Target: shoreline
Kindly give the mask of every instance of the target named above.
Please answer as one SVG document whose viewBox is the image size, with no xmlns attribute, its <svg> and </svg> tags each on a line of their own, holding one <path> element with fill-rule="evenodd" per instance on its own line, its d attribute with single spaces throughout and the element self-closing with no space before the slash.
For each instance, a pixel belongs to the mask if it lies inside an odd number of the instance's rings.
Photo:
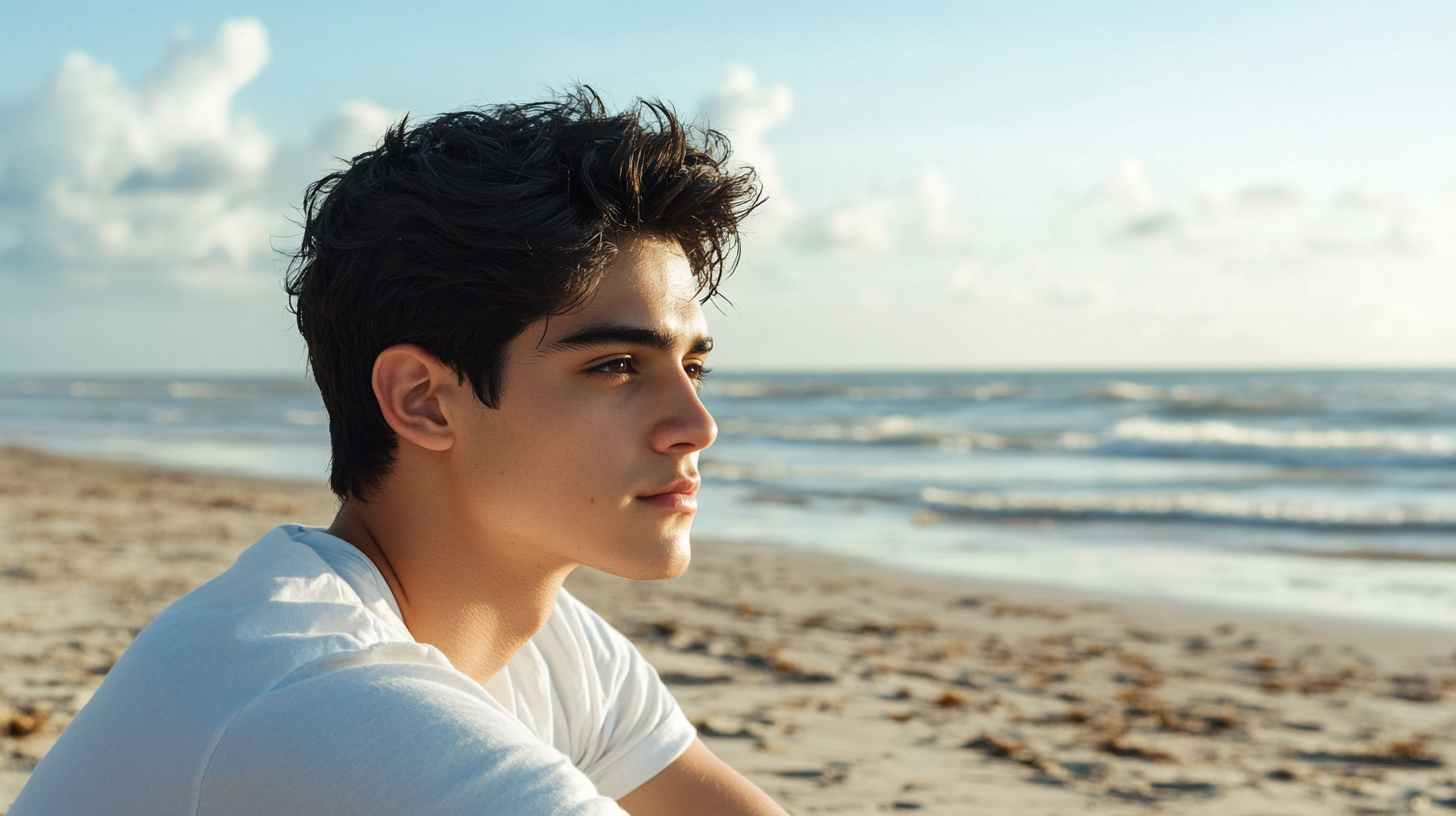
<svg viewBox="0 0 1456 816">
<path fill-rule="evenodd" d="M 977 578 L 958 574 L 944 575 L 881 562 L 873 559 L 766 543 L 694 538 L 694 546 L 731 549 L 760 554 L 780 561 L 833 564 L 835 569 L 872 575 L 875 581 L 938 587 L 946 592 L 995 595 L 1026 602 L 1055 602 L 1078 607 L 1088 606 L 1129 615 L 1153 615 L 1162 620 L 1194 623 L 1217 619 L 1252 627 L 1275 626 L 1338 638 L 1352 638 L 1377 647 L 1395 640 L 1402 642 L 1449 641 L 1456 655 L 1456 629 L 1438 624 L 1420 624 L 1241 606 L 1208 601 L 1068 587 L 1052 583 Z"/>
<path fill-rule="evenodd" d="M 866 565 L 909 579 L 945 582 L 985 591 L 1055 593 L 1097 602 L 1175 612 L 1180 610 L 1195 616 L 1232 616 L 1267 622 L 1368 631 L 1372 634 L 1408 632 L 1413 635 L 1456 635 L 1456 624 L 1420 624 L 1405 620 L 1373 619 L 1367 616 L 1295 612 L 1285 609 L 1240 605 L 1236 603 L 1096 589 L 1029 580 L 978 577 L 964 574 L 940 574 L 910 565 L 893 563 L 870 556 L 859 556 L 795 546 L 766 540 L 726 539 L 695 536 L 694 544 L 743 548 L 779 555 L 820 559 L 846 565 Z M 251 483 L 264 488 L 285 488 L 311 493 L 328 493 L 326 483 L 254 475 L 225 469 L 206 470 L 140 462 L 118 456 L 91 456 L 66 453 L 0 442 L 0 456 L 13 452 L 82 463 L 102 464 L 166 474 L 186 474 L 190 477 Z M 1248 552 L 1320 561 L 1431 564 L 1456 564 L 1456 554 L 1398 550 L 1328 550 L 1271 546 Z M 306 522 L 315 526 L 326 526 L 329 518 Z M 280 518 L 275 524 L 304 522 Z"/>
<path fill-rule="evenodd" d="M 686 576 L 645 585 L 579 569 L 567 587 L 635 641 L 663 676 L 709 746 L 796 813 L 874 813 L 895 808 L 949 814 L 970 810 L 1051 816 L 1094 808 L 1103 813 L 1255 814 L 1396 813 L 1438 804 L 1456 807 L 1456 720 L 1440 702 L 1456 700 L 1456 639 L 1449 630 L 1332 619 L 917 572 L 832 553 L 700 539 Z M 0 812 L 139 629 L 172 600 L 221 571 L 263 532 L 285 522 L 328 524 L 336 502 L 324 485 L 190 472 L 0 446 Z"/>
</svg>

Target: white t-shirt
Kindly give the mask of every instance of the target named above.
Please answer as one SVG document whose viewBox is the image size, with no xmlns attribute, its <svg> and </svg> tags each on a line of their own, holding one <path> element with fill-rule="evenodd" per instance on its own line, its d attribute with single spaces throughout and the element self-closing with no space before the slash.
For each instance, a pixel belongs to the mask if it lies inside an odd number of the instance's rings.
<svg viewBox="0 0 1456 816">
<path fill-rule="evenodd" d="M 413 639 L 381 574 L 362 552 L 319 529 L 287 524 L 270 532 L 243 553 L 231 569 L 171 605 L 142 631 L 38 768 L 12 808 L 9 816 L 239 816 L 243 814 L 623 814 L 615 801 L 656 775 L 690 746 L 696 733 L 651 667 L 624 637 L 563 589 L 545 627 L 484 687 L 453 668 L 441 651 Z"/>
</svg>

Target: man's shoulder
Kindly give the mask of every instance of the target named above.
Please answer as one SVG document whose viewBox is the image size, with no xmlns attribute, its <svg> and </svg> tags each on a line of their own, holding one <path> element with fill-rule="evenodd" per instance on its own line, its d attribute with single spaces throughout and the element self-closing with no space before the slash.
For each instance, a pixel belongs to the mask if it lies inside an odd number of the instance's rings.
<svg viewBox="0 0 1456 816">
<path fill-rule="evenodd" d="M 298 526 L 286 525 L 272 530 L 244 551 L 228 570 L 174 602 L 143 629 L 118 661 L 86 709 L 151 708 L 174 710 L 192 722 L 216 722 L 310 664 L 341 656 L 378 654 L 381 646 L 398 646 L 387 650 L 393 661 L 449 663 L 412 639 L 400 620 L 379 614 L 315 549 L 297 540 Z"/>
<path fill-rule="evenodd" d="M 245 550 L 227 571 L 170 605 L 139 634 L 40 766 L 30 787 L 56 789 L 58 795 L 82 795 L 82 790 L 63 791 L 65 778 L 89 778 L 95 790 L 138 790 L 138 804 L 159 813 L 173 812 L 174 798 L 185 797 L 192 781 L 200 778 L 212 752 L 236 718 L 263 697 L 298 678 L 318 677 L 356 665 L 449 666 L 446 660 L 409 638 L 407 631 L 370 610 L 354 590 L 312 548 L 295 540 L 290 527 L 279 527 Z"/>
<path fill-rule="evenodd" d="M 234 564 L 217 577 L 180 598 L 156 617 L 140 634 L 127 653 L 176 652 L 185 661 L 188 655 L 209 655 L 204 662 L 228 661 L 228 652 L 238 650 L 255 658 L 267 655 L 269 664 L 303 663 L 333 651 L 367 647 L 381 642 L 412 641 L 401 621 L 378 614 L 323 556 L 296 538 L 298 525 L 285 525 L 273 529 L 240 555 Z"/>
</svg>

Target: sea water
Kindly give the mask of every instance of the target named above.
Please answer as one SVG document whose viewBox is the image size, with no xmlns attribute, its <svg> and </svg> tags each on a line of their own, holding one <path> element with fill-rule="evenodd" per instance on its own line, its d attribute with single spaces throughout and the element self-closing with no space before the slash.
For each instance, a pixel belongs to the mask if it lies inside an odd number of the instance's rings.
<svg viewBox="0 0 1456 816">
<path fill-rule="evenodd" d="M 702 454 L 703 490 L 694 533 L 702 538 L 759 542 L 852 555 L 912 570 L 1321 615 L 1456 627 L 1456 371 L 1377 372 L 910 374 L 712 374 L 702 396 L 720 425 L 718 442 Z M 315 387 L 306 379 L 31 379 L 0 380 L 0 441 L 64 452 L 285 479 L 322 481 L 328 465 L 327 419 Z"/>
</svg>

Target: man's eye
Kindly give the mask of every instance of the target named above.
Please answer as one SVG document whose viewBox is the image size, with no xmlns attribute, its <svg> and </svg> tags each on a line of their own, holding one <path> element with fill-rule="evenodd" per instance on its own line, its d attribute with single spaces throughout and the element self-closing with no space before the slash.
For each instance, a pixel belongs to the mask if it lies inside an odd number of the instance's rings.
<svg viewBox="0 0 1456 816">
<path fill-rule="evenodd" d="M 684 367 L 685 371 L 697 386 L 701 386 L 708 375 L 712 370 L 699 363 L 692 363 Z"/>
<path fill-rule="evenodd" d="M 623 357 L 607 361 L 592 368 L 593 372 L 621 375 L 635 373 L 632 363 L 630 358 Z"/>
</svg>

